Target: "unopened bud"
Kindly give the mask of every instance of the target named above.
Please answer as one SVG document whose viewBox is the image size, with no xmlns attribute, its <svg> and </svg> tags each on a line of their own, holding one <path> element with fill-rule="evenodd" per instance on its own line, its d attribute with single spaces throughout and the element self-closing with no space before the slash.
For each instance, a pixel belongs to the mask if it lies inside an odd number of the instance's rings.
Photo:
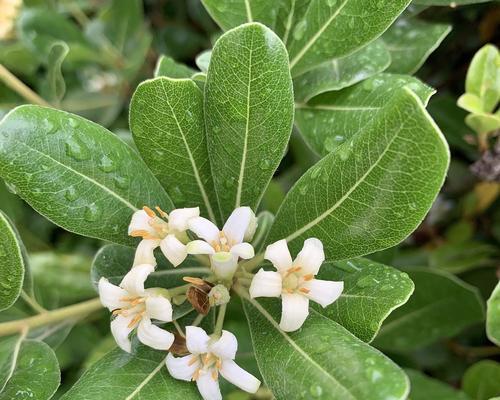
<svg viewBox="0 0 500 400">
<path fill-rule="evenodd" d="M 252 215 L 247 229 L 245 232 L 244 237 L 244 241 L 246 242 L 250 242 L 253 238 L 258 225 L 257 219 L 254 213 L 252 211 Z"/>
<path fill-rule="evenodd" d="M 209 301 L 211 306 L 216 306 L 226 304 L 230 301 L 230 295 L 228 290 L 224 285 L 218 284 L 212 288 L 208 295 Z"/>
</svg>

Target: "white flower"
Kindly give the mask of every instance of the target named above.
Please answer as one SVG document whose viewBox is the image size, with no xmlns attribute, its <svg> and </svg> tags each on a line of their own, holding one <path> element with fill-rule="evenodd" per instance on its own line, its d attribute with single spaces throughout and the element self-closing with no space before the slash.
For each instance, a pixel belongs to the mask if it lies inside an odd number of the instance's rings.
<svg viewBox="0 0 500 400">
<path fill-rule="evenodd" d="M 196 380 L 198 389 L 204 400 L 221 400 L 222 398 L 219 387 L 218 378 L 219 373 L 227 380 L 244 391 L 255 394 L 260 385 L 260 381 L 252 375 L 237 365 L 234 361 L 238 346 L 236 337 L 230 332 L 223 330 L 221 337 L 217 340 L 211 339 L 202 328 L 191 326 L 186 326 L 186 346 L 191 354 L 187 356 L 176 358 L 170 352 L 166 359 L 166 365 L 171 376 L 177 379 L 187 381 Z"/>
<path fill-rule="evenodd" d="M 20 11 L 22 4 L 22 0 L 0 0 L 0 40 L 10 39 L 12 37 L 14 30 L 15 21 Z"/>
<path fill-rule="evenodd" d="M 343 282 L 319 280 L 314 278 L 325 258 L 321 241 L 315 238 L 305 240 L 303 248 L 293 262 L 285 239 L 281 240 L 268 246 L 265 253 L 265 258 L 273 263 L 278 272 L 261 270 L 253 278 L 249 291 L 252 298 L 259 297 L 282 297 L 282 312 L 280 324 L 280 328 L 285 331 L 294 331 L 300 328 L 309 314 L 309 299 L 314 301 L 325 307 L 333 303 L 341 294 L 343 290 Z"/>
<path fill-rule="evenodd" d="M 206 254 L 210 256 L 211 264 L 215 273 L 219 278 L 226 279 L 230 279 L 236 270 L 239 258 L 248 259 L 254 257 L 254 250 L 251 244 L 243 241 L 244 239 L 250 240 L 256 227 L 256 219 L 252 210 L 248 207 L 241 207 L 234 210 L 229 217 L 221 231 L 210 221 L 202 217 L 193 218 L 189 220 L 188 225 L 190 230 L 203 240 L 196 240 L 187 244 L 187 250 L 188 254 Z"/>
<path fill-rule="evenodd" d="M 186 231 L 188 227 L 188 222 L 191 218 L 199 216 L 199 207 L 176 209 L 167 214 L 158 207 L 159 218 L 154 211 L 145 206 L 142 210 L 136 211 L 133 215 L 128 230 L 128 235 L 136 237 L 142 237 L 143 239 L 137 247 L 135 258 L 134 265 L 145 264 L 151 264 L 156 265 L 156 261 L 153 252 L 159 246 L 167 259 L 175 267 L 184 261 L 187 256 L 186 247 L 184 243 L 188 241 Z"/>
<path fill-rule="evenodd" d="M 116 315 L 111 324 L 111 331 L 119 347 L 128 352 L 132 351 L 129 335 L 137 326 L 137 335 L 139 340 L 146 345 L 159 350 L 168 350 L 174 341 L 173 334 L 151 323 L 151 319 L 167 322 L 172 321 L 172 306 L 169 300 L 159 293 L 162 289 L 153 288 L 149 289 L 144 289 L 144 283 L 148 276 L 154 269 L 154 265 L 144 264 L 133 267 L 124 277 L 119 286 L 113 285 L 105 278 L 100 278 L 98 286 L 101 303 Z"/>
</svg>

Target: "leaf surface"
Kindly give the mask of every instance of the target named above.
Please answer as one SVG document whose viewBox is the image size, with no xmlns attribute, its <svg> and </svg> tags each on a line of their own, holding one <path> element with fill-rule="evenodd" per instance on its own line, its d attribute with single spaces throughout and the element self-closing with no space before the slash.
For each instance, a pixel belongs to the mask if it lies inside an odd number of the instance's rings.
<svg viewBox="0 0 500 400">
<path fill-rule="evenodd" d="M 500 346 L 500 283 L 498 283 L 492 293 L 487 303 L 487 314 L 486 329 L 488 337 L 491 341 Z"/>
<path fill-rule="evenodd" d="M 451 386 L 440 381 L 429 377 L 416 370 L 406 369 L 405 371 L 410 379 L 411 385 L 411 391 L 410 395 L 412 400 L 427 400 L 431 399 L 436 400 L 471 400 L 464 392 L 456 390 Z"/>
<path fill-rule="evenodd" d="M 154 73 L 155 77 L 163 76 L 176 79 L 189 78 L 198 71 L 177 62 L 170 57 L 162 55 L 158 60 Z"/>
<path fill-rule="evenodd" d="M 475 400 L 492 400 L 492 397 L 497 396 L 500 392 L 500 365 L 498 362 L 491 360 L 483 360 L 474 364 L 467 369 L 463 377 L 462 384 L 463 389 L 469 396 Z"/>
</svg>

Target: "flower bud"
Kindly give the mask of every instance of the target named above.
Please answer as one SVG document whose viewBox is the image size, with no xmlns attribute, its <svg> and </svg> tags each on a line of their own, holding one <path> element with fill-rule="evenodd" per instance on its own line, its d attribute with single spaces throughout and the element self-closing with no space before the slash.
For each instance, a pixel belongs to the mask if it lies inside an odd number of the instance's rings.
<svg viewBox="0 0 500 400">
<path fill-rule="evenodd" d="M 230 295 L 228 290 L 224 285 L 218 284 L 212 288 L 208 295 L 209 301 L 211 306 L 216 306 L 226 304 L 230 301 Z"/>
<path fill-rule="evenodd" d="M 252 215 L 247 229 L 245 232 L 243 240 L 246 242 L 250 242 L 253 238 L 258 225 L 257 219 L 254 213 L 252 211 Z"/>
</svg>

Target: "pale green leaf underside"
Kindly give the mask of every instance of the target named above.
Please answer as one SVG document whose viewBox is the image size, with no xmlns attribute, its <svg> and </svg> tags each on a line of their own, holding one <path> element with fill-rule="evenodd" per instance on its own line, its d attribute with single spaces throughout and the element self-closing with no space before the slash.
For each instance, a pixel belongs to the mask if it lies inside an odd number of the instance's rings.
<svg viewBox="0 0 500 400">
<path fill-rule="evenodd" d="M 135 151 L 106 129 L 80 117 L 61 111 L 35 106 L 21 106 L 9 113 L 0 124 L 0 175 L 15 188 L 16 192 L 41 214 L 69 231 L 118 243 L 131 244 L 132 240 L 127 236 L 127 229 L 132 213 L 146 204 L 158 205 L 168 211 L 173 207 L 170 199 L 151 172 Z"/>
<path fill-rule="evenodd" d="M 409 382 L 403 371 L 381 353 L 361 341 L 335 322 L 312 310 L 303 327 L 298 331 L 289 333 L 281 331 L 278 325 L 281 306 L 278 299 L 260 300 L 251 302 L 244 300 L 244 308 L 250 327 L 256 358 L 264 380 L 278 400 L 321 398 L 350 400 L 406 399 L 409 389 Z"/>
<path fill-rule="evenodd" d="M 375 346 L 393 351 L 410 351 L 431 344 L 437 340 L 455 335 L 465 328 L 484 319 L 484 311 L 481 299 L 477 289 L 467 284 L 450 274 L 427 268 L 407 268 L 406 271 L 415 284 L 415 291 L 406 304 L 392 313 L 387 319 L 375 340 Z"/>
<path fill-rule="evenodd" d="M 166 77 L 178 79 L 189 78 L 194 74 L 198 72 L 197 71 L 181 63 L 177 62 L 170 57 L 163 55 L 158 59 L 154 74 L 156 78 L 157 77 L 165 76 Z"/>
<path fill-rule="evenodd" d="M 486 329 L 489 339 L 500 347 L 500 283 L 498 283 L 492 293 L 487 303 L 487 320 Z"/>
<path fill-rule="evenodd" d="M 289 192 L 277 214 L 267 242 L 271 243 L 286 237 L 293 252 L 299 252 L 304 240 L 310 237 L 316 237 L 323 241 L 327 260 L 339 260 L 353 258 L 394 246 L 408 236 L 421 222 L 434 200 L 444 180 L 449 160 L 448 147 L 440 131 L 426 112 L 417 96 L 409 89 L 403 88 L 380 112 L 375 119 L 349 141 L 327 156 L 306 172 Z"/>
<path fill-rule="evenodd" d="M 474 364 L 466 370 L 462 380 L 462 388 L 473 400 L 493 400 L 492 397 L 497 396 L 500 392 L 500 363 L 492 360 L 483 360 Z"/>
<path fill-rule="evenodd" d="M 311 148 L 320 155 L 326 155 L 356 134 L 362 131 L 369 122 L 376 117 L 381 107 L 387 104 L 387 100 L 395 94 L 400 88 L 408 86 L 421 100 L 425 106 L 434 90 L 415 78 L 409 76 L 388 74 L 383 73 L 375 76 L 353 86 L 337 92 L 324 93 L 316 97 L 306 104 L 297 104 L 295 119 L 297 127 Z"/>
<path fill-rule="evenodd" d="M 405 371 L 410 379 L 411 385 L 411 389 L 410 396 L 411 400 L 471 400 L 464 392 L 459 391 L 448 385 L 438 380 L 429 377 L 416 370 L 406 369 Z"/>
<path fill-rule="evenodd" d="M 215 221 L 215 213 L 212 206 L 217 204 L 208 157 L 203 112 L 203 94 L 193 81 L 186 79 L 172 79 L 161 77 L 140 83 L 133 97 L 130 108 L 130 125 L 136 145 L 142 157 L 163 186 L 177 207 L 200 207 L 202 215 Z"/>
<path fill-rule="evenodd" d="M 286 51 L 280 39 L 271 31 L 262 25 L 253 23 L 241 26 L 226 33 L 218 40 L 213 49 L 205 87 L 205 118 L 210 160 L 220 211 L 223 218 L 227 218 L 234 208 L 241 206 L 249 206 L 255 210 L 273 174 L 282 158 L 291 133 L 293 118 L 293 92 Z"/>
</svg>

